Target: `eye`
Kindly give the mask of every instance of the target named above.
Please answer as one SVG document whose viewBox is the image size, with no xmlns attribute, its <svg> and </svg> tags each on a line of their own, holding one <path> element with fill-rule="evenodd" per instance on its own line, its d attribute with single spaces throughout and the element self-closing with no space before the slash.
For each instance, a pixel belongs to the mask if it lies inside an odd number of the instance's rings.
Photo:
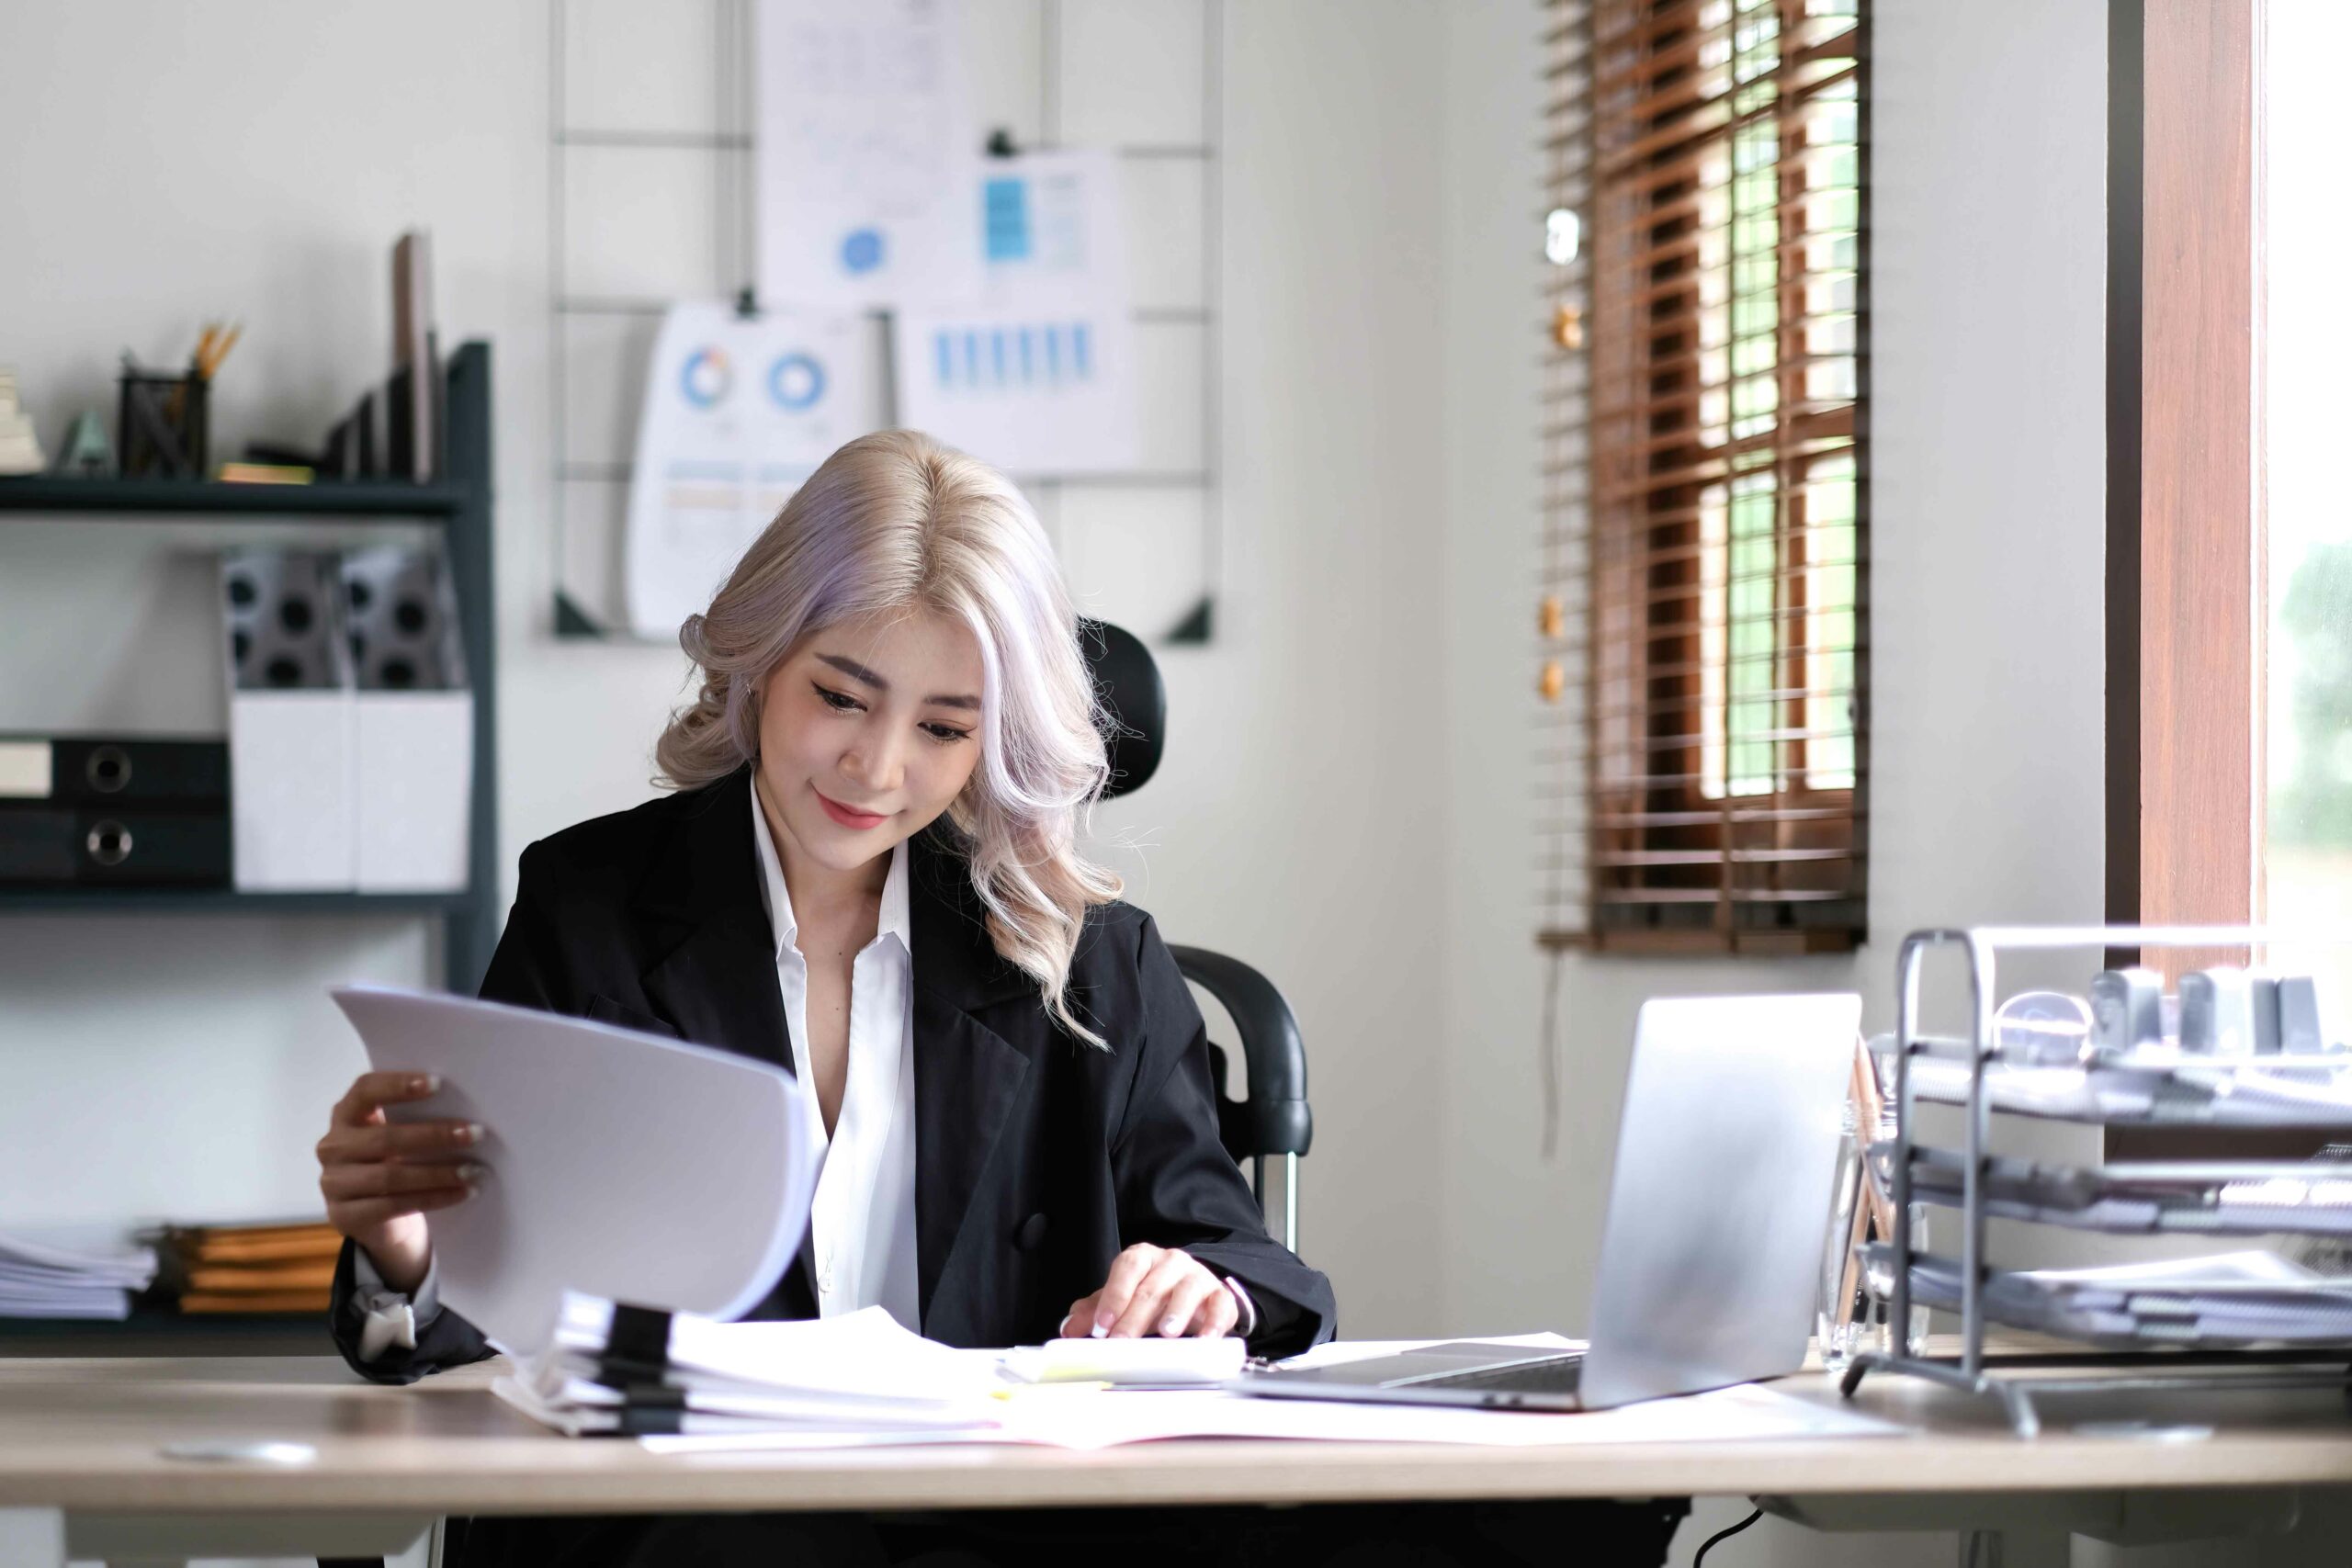
<svg viewBox="0 0 2352 1568">
<path fill-rule="evenodd" d="M 859 711 L 863 705 L 854 698 L 844 693 L 830 689 L 813 682 L 812 687 L 826 705 L 836 711 L 844 712 Z"/>
<path fill-rule="evenodd" d="M 950 743 L 969 739 L 970 731 L 956 728 L 949 725 L 935 723 L 925 723 L 920 727 L 935 739 L 944 743 Z"/>
</svg>

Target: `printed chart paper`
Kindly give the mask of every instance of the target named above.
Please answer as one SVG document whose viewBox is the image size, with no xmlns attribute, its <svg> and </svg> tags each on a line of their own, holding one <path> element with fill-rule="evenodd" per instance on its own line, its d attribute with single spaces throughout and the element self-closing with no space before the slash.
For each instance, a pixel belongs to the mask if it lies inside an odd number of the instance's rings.
<svg viewBox="0 0 2352 1568">
<path fill-rule="evenodd" d="M 808 308 L 876 308 L 967 301 L 980 283 L 971 196 L 979 151 L 967 107 L 960 9 L 954 0 L 761 0 L 755 19 L 756 124 L 760 299 L 775 304 Z"/>
<path fill-rule="evenodd" d="M 894 322 L 893 355 L 901 421 L 1018 475 L 1054 476 L 1131 470 L 1138 455 L 1135 350 L 1115 158 L 1102 152 L 1042 153 L 988 161 L 978 175 L 977 252 L 986 259 L 981 301 L 967 309 L 907 308 Z"/>
<path fill-rule="evenodd" d="M 664 321 L 649 369 L 632 475 L 626 547 L 627 605 L 632 629 L 643 636 L 671 638 L 687 615 L 702 612 L 744 551 L 817 465 L 845 441 L 882 425 L 877 329 L 858 316 L 773 312 L 749 319 L 721 302 L 690 302 L 673 306 Z"/>
</svg>

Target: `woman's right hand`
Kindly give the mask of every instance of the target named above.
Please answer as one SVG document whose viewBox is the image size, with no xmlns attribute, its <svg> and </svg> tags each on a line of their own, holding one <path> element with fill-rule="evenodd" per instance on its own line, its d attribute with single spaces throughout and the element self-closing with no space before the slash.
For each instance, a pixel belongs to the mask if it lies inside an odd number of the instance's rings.
<svg viewBox="0 0 2352 1568">
<path fill-rule="evenodd" d="M 425 1213 L 458 1203 L 472 1194 L 487 1169 L 466 1156 L 484 1137 L 480 1124 L 448 1120 L 389 1122 L 383 1107 L 429 1098 L 439 1086 L 431 1075 L 370 1071 L 359 1076 L 332 1111 L 330 1129 L 316 1146 L 329 1224 L 365 1249 L 388 1288 L 413 1294 L 425 1278 L 431 1256 Z"/>
</svg>

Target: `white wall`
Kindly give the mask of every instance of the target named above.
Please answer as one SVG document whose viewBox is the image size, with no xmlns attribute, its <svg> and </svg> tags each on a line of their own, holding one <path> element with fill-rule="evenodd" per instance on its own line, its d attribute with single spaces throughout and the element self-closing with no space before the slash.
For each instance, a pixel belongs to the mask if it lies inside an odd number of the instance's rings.
<svg viewBox="0 0 2352 1568">
<path fill-rule="evenodd" d="M 1230 5 L 1225 83 L 1226 583 L 1216 645 L 1165 654 L 1175 742 L 1151 789 L 1103 813 L 1102 829 L 1154 847 L 1114 855 L 1171 938 L 1236 952 L 1279 977 L 1312 1043 L 1320 1134 L 1304 1193 L 1309 1254 L 1334 1274 L 1353 1332 L 1403 1332 L 1437 1313 L 1438 845 L 1408 829 L 1438 814 L 1437 752 L 1408 744 L 1377 770 L 1356 765 L 1396 715 L 1438 711 L 1437 621 L 1424 592 L 1435 561 L 1441 458 L 1429 438 L 1439 360 L 1437 288 L 1437 15 L 1425 6 Z M 219 390 L 216 450 L 264 433 L 315 440 L 386 358 L 389 243 L 412 222 L 434 231 L 444 341 L 484 334 L 497 345 L 503 856 L 563 824 L 646 797 L 649 747 L 684 672 L 674 650 L 548 640 L 548 81 L 545 7 L 430 2 L 382 12 L 246 0 L 225 11 L 149 6 L 128 27 L 118 11 L 18 2 L 0 12 L 0 96 L 10 120 L 0 209 L 19 216 L 0 260 L 0 362 L 14 364 L 50 441 L 74 408 L 108 408 L 119 350 L 168 363 L 209 316 L 242 315 L 248 328 Z M 322 987 L 351 976 L 417 984 L 430 973 L 432 940 L 420 921 L 8 918 L 0 933 L 0 1219 L 243 1216 L 315 1208 L 310 1145 L 359 1056 Z M 202 559 L 164 553 L 189 532 L 74 522 L 0 531 L 0 728 L 218 728 L 214 613 Z M 1010 0 L 986 8 L 990 26 L 1021 27 Z"/>
</svg>

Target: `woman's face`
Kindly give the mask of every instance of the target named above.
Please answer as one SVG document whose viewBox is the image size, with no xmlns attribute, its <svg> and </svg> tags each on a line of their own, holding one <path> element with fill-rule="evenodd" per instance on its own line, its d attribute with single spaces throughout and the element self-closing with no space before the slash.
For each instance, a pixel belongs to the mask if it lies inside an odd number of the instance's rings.
<svg viewBox="0 0 2352 1568">
<path fill-rule="evenodd" d="M 763 791 L 792 847 L 811 862 L 844 873 L 868 864 L 938 818 L 960 794 L 978 761 L 983 669 L 978 644 L 969 628 L 933 611 L 893 612 L 841 622 L 802 639 L 764 682 L 758 769 Z"/>
</svg>

